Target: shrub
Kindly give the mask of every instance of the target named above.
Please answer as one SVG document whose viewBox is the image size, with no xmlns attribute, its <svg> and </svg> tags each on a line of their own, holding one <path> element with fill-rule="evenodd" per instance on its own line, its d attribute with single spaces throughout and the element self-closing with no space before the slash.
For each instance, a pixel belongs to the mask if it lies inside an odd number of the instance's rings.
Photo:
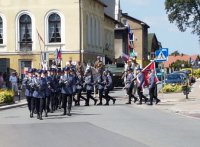
<svg viewBox="0 0 200 147">
<path fill-rule="evenodd" d="M 14 92 L 10 90 L 1 90 L 0 93 L 0 103 L 9 103 L 13 102 L 14 98 Z"/>
<path fill-rule="evenodd" d="M 178 84 L 173 85 L 171 84 L 168 84 L 164 85 L 164 86 L 161 90 L 161 92 L 167 93 L 170 92 L 182 92 L 182 85 Z"/>
<path fill-rule="evenodd" d="M 198 78 L 200 77 L 200 69 L 197 69 L 193 71 L 193 75 Z"/>
</svg>

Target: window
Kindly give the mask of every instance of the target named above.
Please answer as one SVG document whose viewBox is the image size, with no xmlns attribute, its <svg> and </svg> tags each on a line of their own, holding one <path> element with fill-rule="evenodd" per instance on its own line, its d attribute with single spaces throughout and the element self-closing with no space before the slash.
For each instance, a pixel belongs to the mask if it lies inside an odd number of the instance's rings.
<svg viewBox="0 0 200 147">
<path fill-rule="evenodd" d="M 49 42 L 52 43 L 61 42 L 61 20 L 60 16 L 56 13 L 52 13 L 49 17 L 48 21 L 49 25 L 48 23 L 49 38 Z"/>
<path fill-rule="evenodd" d="M 19 37 L 20 51 L 32 51 L 32 24 L 31 17 L 29 15 L 25 14 L 23 14 L 19 19 Z"/>
<path fill-rule="evenodd" d="M 3 21 L 1 16 L 0 19 L 0 44 L 3 44 Z"/>
</svg>

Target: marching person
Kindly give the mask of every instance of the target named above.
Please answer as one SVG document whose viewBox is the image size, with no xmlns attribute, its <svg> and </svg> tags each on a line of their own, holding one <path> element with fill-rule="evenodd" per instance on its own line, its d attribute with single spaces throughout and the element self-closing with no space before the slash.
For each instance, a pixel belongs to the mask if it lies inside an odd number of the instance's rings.
<svg viewBox="0 0 200 147">
<path fill-rule="evenodd" d="M 100 102 L 96 105 L 102 105 L 102 103 L 103 105 L 102 100 L 104 96 L 103 95 L 105 84 L 105 80 L 106 76 L 104 76 L 101 72 L 97 79 L 97 84 L 99 96 L 99 100 Z"/>
<path fill-rule="evenodd" d="M 60 84 L 59 85 L 60 78 L 63 74 L 63 70 L 59 69 L 57 69 L 57 72 L 55 74 L 55 95 L 57 96 L 58 100 L 58 108 L 61 109 L 62 102 L 62 98 L 61 89 L 62 88 Z"/>
<path fill-rule="evenodd" d="M 142 104 L 142 98 L 144 98 L 145 102 L 145 104 L 148 100 L 148 98 L 146 98 L 143 94 L 143 90 L 144 78 L 144 74 L 142 73 L 142 69 L 141 68 L 137 68 L 137 74 L 136 81 L 137 87 L 137 91 L 139 98 L 140 99 L 139 104 Z"/>
<path fill-rule="evenodd" d="M 104 71 L 104 76 L 106 77 L 105 80 L 105 84 L 104 91 L 105 95 L 106 103 L 105 105 L 109 105 L 109 101 L 112 100 L 114 105 L 116 100 L 116 99 L 110 96 L 109 93 L 112 88 L 112 78 L 109 71 Z"/>
<path fill-rule="evenodd" d="M 126 104 L 131 104 L 131 99 L 133 96 L 134 100 L 134 104 L 137 100 L 137 96 L 136 98 L 134 94 L 132 94 L 132 93 L 134 86 L 134 75 L 132 69 L 133 68 L 128 68 L 128 73 L 125 83 L 125 88 L 128 95 L 129 100 L 128 101 Z"/>
<path fill-rule="evenodd" d="M 86 88 L 87 96 L 87 100 L 85 106 L 89 106 L 90 97 L 94 102 L 94 104 L 95 106 L 98 100 L 94 98 L 91 94 L 92 94 L 93 87 L 94 85 L 94 81 L 93 76 L 91 70 L 92 69 L 88 69 L 85 73 L 85 83 L 84 84 Z"/>
<path fill-rule="evenodd" d="M 51 75 L 48 75 L 46 70 L 43 70 L 42 73 L 43 74 L 42 77 L 43 78 L 47 81 L 44 81 L 48 84 L 47 85 L 45 88 L 45 92 L 44 105 L 45 117 L 49 116 L 48 115 L 48 112 L 50 112 L 50 106 L 49 108 L 51 102 L 51 112 L 53 112 L 51 97 L 52 97 L 51 93 L 53 89 L 52 86 L 52 80 L 50 76 Z"/>
<path fill-rule="evenodd" d="M 27 100 L 28 108 L 30 112 L 30 118 L 34 117 L 33 116 L 34 107 L 33 104 L 34 106 L 33 95 L 33 91 L 34 91 L 32 83 L 33 83 L 33 71 L 32 69 L 28 69 L 28 75 L 25 76 L 22 82 L 22 84 L 25 88 L 25 95 Z"/>
<path fill-rule="evenodd" d="M 79 74 L 77 75 L 76 86 L 77 99 L 75 105 L 76 106 L 80 106 L 80 98 L 84 100 L 85 102 L 86 103 L 87 103 L 87 99 L 86 98 L 82 96 L 83 86 L 84 81 L 83 76 L 84 75 Z"/>
<path fill-rule="evenodd" d="M 62 103 L 64 110 L 63 116 L 64 115 L 68 114 L 66 115 L 71 116 L 72 99 L 73 89 L 72 87 L 73 83 L 73 78 L 71 74 L 70 73 L 70 69 L 71 68 L 67 67 L 65 68 L 64 69 L 64 76 L 63 74 L 60 78 L 59 84 L 60 83 L 62 87 L 61 89 L 62 97 Z M 66 108 L 67 106 L 67 110 L 68 110 L 66 114 Z"/>
<path fill-rule="evenodd" d="M 46 88 L 47 87 L 45 78 L 41 77 L 42 71 L 43 70 L 37 70 L 36 74 L 37 76 L 37 77 L 33 79 L 34 83 L 34 89 L 33 96 L 36 100 L 36 104 L 37 116 L 38 119 L 42 120 L 42 114 L 44 107 L 44 103 Z"/>
<path fill-rule="evenodd" d="M 150 101 L 149 105 L 153 105 L 153 99 L 157 100 L 156 101 L 156 105 L 159 101 L 160 103 L 160 101 L 155 94 L 156 83 L 155 80 L 155 74 L 154 70 L 149 70 L 149 79 L 148 77 L 149 83 L 149 91 Z"/>
</svg>

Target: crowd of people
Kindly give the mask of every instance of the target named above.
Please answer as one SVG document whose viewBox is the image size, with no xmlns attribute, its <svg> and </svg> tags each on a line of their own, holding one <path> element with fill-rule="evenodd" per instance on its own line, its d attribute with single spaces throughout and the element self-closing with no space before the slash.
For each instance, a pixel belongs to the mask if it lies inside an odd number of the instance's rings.
<svg viewBox="0 0 200 147">
<path fill-rule="evenodd" d="M 112 78 L 109 71 L 105 70 L 103 63 L 98 55 L 96 63 L 95 61 L 94 67 L 88 65 L 86 69 L 78 61 L 77 65 L 73 65 L 71 59 L 64 69 L 58 69 L 52 68 L 48 70 L 33 69 L 29 69 L 26 74 L 24 78 L 22 83 L 25 88 L 25 95 L 27 99 L 28 103 L 28 107 L 30 112 L 31 119 L 36 111 L 38 119 L 42 120 L 43 112 L 47 118 L 49 112 L 53 113 L 55 111 L 60 108 L 64 109 L 63 115 L 71 116 L 71 110 L 73 101 L 75 106 L 79 106 L 81 99 L 85 101 L 85 106 L 90 106 L 90 99 L 92 99 L 95 105 L 103 105 L 102 101 L 103 97 L 106 101 L 105 105 L 109 105 L 110 100 L 112 100 L 114 105 L 116 100 L 116 99 L 108 95 L 112 85 Z M 98 88 L 99 100 L 93 97 L 92 92 L 94 91 L 94 87 Z M 85 98 L 82 93 L 84 89 L 87 92 Z"/>
<path fill-rule="evenodd" d="M 30 68 L 25 74 L 22 84 L 24 88 L 30 114 L 31 119 L 36 113 L 38 119 L 42 120 L 43 112 L 44 112 L 45 117 L 48 117 L 48 113 L 52 113 L 58 109 L 64 109 L 63 115 L 71 116 L 72 102 L 76 106 L 80 106 L 80 102 L 82 99 L 85 103 L 84 106 L 89 106 L 92 100 L 94 105 L 109 105 L 110 101 L 115 104 L 116 99 L 110 96 L 109 93 L 113 86 L 112 83 L 112 73 L 104 68 L 104 65 L 99 56 L 93 66 L 88 65 L 86 68 L 78 61 L 76 65 L 72 64 L 72 60 L 69 60 L 68 64 L 63 69 L 57 68 L 50 68 L 49 70 L 45 70 Z M 144 102 L 153 105 L 154 99 L 156 104 L 161 101 L 157 97 L 156 85 L 155 78 L 155 71 L 151 70 L 148 71 L 149 73 L 148 79 L 149 83 L 149 92 L 150 100 L 143 94 L 144 75 L 140 66 L 136 61 L 136 58 L 131 58 L 133 59 L 127 61 L 125 65 L 125 69 L 122 78 L 124 81 L 125 86 L 124 88 L 128 97 L 128 102 L 125 104 L 131 104 L 132 100 L 135 104 L 138 100 L 138 104 L 142 104 Z M 9 80 L 12 86 L 10 87 L 14 90 L 18 89 L 17 88 L 17 79 L 16 74 L 13 73 L 10 77 Z M 98 94 L 98 99 L 92 95 L 93 92 Z M 85 91 L 87 95 L 83 95 L 83 91 Z M 2 79 L 0 74 L 0 84 Z M 103 99 L 105 99 L 105 104 L 103 104 Z"/>
</svg>

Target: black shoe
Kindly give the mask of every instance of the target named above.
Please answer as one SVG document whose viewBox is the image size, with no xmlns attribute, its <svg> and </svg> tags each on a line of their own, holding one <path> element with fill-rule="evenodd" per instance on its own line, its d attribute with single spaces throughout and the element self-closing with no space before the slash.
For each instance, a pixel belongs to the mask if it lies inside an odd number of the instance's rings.
<svg viewBox="0 0 200 147">
<path fill-rule="evenodd" d="M 140 102 L 136 105 L 142 105 L 142 103 Z"/>
<path fill-rule="evenodd" d="M 103 105 L 107 106 L 110 105 L 108 104 L 110 103 L 107 103 Z"/>
<path fill-rule="evenodd" d="M 84 106 L 89 106 L 89 104 L 85 104 Z"/>
<path fill-rule="evenodd" d="M 160 99 L 157 99 L 156 102 L 157 105 L 160 101 Z"/>
<path fill-rule="evenodd" d="M 67 113 L 68 116 L 72 116 L 71 115 L 70 111 L 69 113 Z"/>
<path fill-rule="evenodd" d="M 48 117 L 48 115 L 49 114 L 45 113 L 45 117 Z"/>
<path fill-rule="evenodd" d="M 135 104 L 138 100 L 136 97 L 134 100 L 134 102 Z"/>
<path fill-rule="evenodd" d="M 113 99 L 113 104 L 115 104 L 116 99 Z"/>
<path fill-rule="evenodd" d="M 37 115 L 37 119 L 40 119 L 40 117 L 38 113 Z"/>
<path fill-rule="evenodd" d="M 147 103 L 148 99 L 149 98 L 145 98 L 145 103 Z"/>
<path fill-rule="evenodd" d="M 96 105 L 102 105 L 102 102 L 101 102 Z"/>
<path fill-rule="evenodd" d="M 98 100 L 96 99 L 94 99 L 94 105 L 96 105 Z"/>
<path fill-rule="evenodd" d="M 30 118 L 33 118 L 33 114 L 31 112 L 30 114 Z"/>
<path fill-rule="evenodd" d="M 131 104 L 131 102 L 126 102 L 128 103 L 124 103 L 127 104 Z"/>
<path fill-rule="evenodd" d="M 153 105 L 153 103 L 148 103 L 150 104 L 146 104 L 149 105 Z"/>
<path fill-rule="evenodd" d="M 66 115 L 66 112 L 64 112 L 63 115 Z"/>
<path fill-rule="evenodd" d="M 40 120 L 43 120 L 42 116 L 41 118 L 40 116 Z"/>
</svg>

